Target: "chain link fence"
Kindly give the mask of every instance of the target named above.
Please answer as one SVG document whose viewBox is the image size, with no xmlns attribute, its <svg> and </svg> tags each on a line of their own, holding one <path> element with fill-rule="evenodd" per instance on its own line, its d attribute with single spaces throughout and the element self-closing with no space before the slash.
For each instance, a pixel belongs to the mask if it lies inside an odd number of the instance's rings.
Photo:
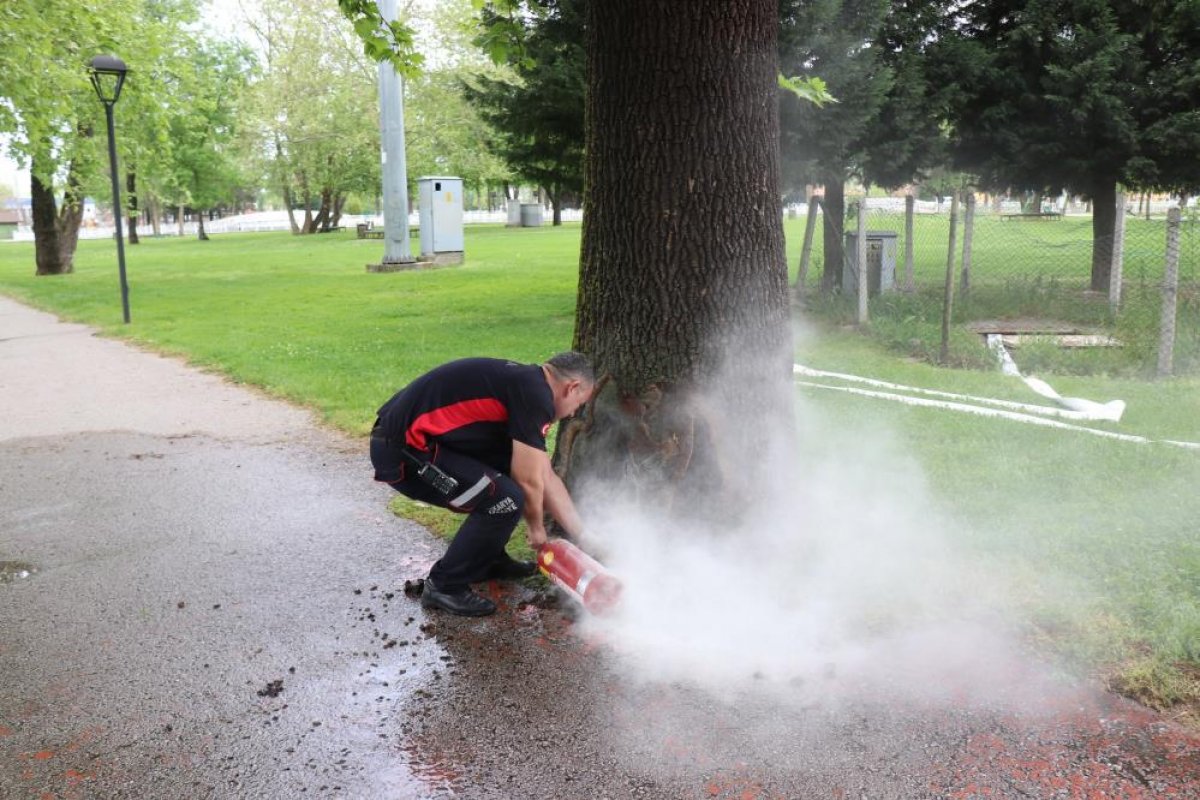
<svg viewBox="0 0 1200 800">
<path fill-rule="evenodd" d="M 791 248 L 796 292 L 812 312 L 850 322 L 867 323 L 873 334 L 914 355 L 966 366 L 987 364 L 991 356 L 981 345 L 983 333 L 1003 333 L 1030 367 L 1063 372 L 1139 375 L 1200 375 L 1200 221 L 1195 208 L 1171 211 L 1168 207 L 1128 202 L 1112 234 L 1094 246 L 1091 208 L 1079 202 L 1044 205 L 1036 212 L 1023 211 L 1016 202 L 969 197 L 962 201 L 848 197 L 842 226 L 827 220 L 818 203 L 810 224 L 806 208 L 791 209 L 785 229 L 790 242 L 800 240 L 800 248 Z M 1176 289 L 1165 283 L 1172 269 L 1168 253 L 1168 230 L 1178 238 Z M 843 246 L 838 269 L 826 270 L 829 259 L 840 257 L 835 248 L 826 247 L 826 236 L 837 236 Z M 867 296 L 858 297 L 859 257 L 867 264 Z M 1112 265 L 1093 286 L 1093 258 Z"/>
</svg>

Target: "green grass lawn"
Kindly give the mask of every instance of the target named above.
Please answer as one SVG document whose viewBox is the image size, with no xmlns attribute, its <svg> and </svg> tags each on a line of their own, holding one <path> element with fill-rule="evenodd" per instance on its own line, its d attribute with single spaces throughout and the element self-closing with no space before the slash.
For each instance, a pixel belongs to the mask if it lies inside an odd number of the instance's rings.
<svg viewBox="0 0 1200 800">
<path fill-rule="evenodd" d="M 36 278 L 31 244 L 0 243 L 0 292 L 153 349 L 169 353 L 317 410 L 331 424 L 355 435 L 367 432 L 378 405 L 407 380 L 439 362 L 466 355 L 492 355 L 534 361 L 571 345 L 580 227 L 537 229 L 467 228 L 465 266 L 385 274 L 366 273 L 364 265 L 382 257 L 380 242 L 355 240 L 352 233 L 297 238 L 287 234 L 221 234 L 205 244 L 192 239 L 149 239 L 127 250 L 133 324 L 122 326 L 114 244 L 109 241 L 82 241 L 72 275 Z M 801 388 L 797 398 L 836 431 L 885 430 L 925 476 L 938 515 L 953 522 L 953 546 L 983 571 L 1005 576 L 1018 590 L 1006 601 L 1035 637 L 1087 670 L 1100 670 L 1125 691 L 1160 706 L 1200 702 L 1200 498 L 1200 452 L 1106 440 L 1092 436 Z M 798 340 L 797 359 L 813 367 L 947 391 L 1040 402 L 1022 383 L 990 369 L 951 370 L 901 356 L 856 333 L 812 322 Z M 1093 375 L 1044 375 L 1060 393 L 1104 401 L 1120 397 L 1130 405 L 1123 421 L 1093 426 L 1158 439 L 1200 440 L 1200 380 L 1150 382 Z M 796 270 L 803 219 L 787 221 L 788 262 Z"/>
</svg>

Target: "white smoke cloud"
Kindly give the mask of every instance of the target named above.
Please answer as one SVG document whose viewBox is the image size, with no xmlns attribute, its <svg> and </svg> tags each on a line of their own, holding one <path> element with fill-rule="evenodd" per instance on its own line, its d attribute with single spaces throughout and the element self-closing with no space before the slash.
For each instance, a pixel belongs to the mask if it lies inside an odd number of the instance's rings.
<svg viewBox="0 0 1200 800">
<path fill-rule="evenodd" d="M 859 693 L 886 686 L 886 692 L 920 698 L 986 696 L 989 667 L 1011 648 L 997 632 L 984 600 L 1002 589 L 960 555 L 920 467 L 894 435 L 864 419 L 832 419 L 797 394 L 796 447 L 770 454 L 746 453 L 747 458 L 771 458 L 766 481 L 755 490 L 751 511 L 734 528 L 714 531 L 680 523 L 594 484 L 579 493 L 601 559 L 624 583 L 623 603 L 612 616 L 587 618 L 584 625 L 611 644 L 622 670 L 642 682 L 684 682 L 725 700 L 750 687 L 756 692 L 776 691 L 798 703 L 831 702 L 830 682 Z M 738 409 L 725 408 L 717 417 L 737 425 Z"/>
</svg>

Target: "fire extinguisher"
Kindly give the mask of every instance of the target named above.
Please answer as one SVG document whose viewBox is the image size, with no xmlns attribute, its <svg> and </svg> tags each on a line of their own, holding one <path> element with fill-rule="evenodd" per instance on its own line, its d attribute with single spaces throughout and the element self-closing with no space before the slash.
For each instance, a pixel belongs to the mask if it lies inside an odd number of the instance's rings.
<svg viewBox="0 0 1200 800">
<path fill-rule="evenodd" d="M 598 562 L 572 543 L 564 539 L 554 539 L 541 546 L 537 553 L 537 563 L 539 570 L 585 607 L 590 613 L 603 614 L 613 609 L 619 600 L 622 588 L 622 583 Z"/>
</svg>

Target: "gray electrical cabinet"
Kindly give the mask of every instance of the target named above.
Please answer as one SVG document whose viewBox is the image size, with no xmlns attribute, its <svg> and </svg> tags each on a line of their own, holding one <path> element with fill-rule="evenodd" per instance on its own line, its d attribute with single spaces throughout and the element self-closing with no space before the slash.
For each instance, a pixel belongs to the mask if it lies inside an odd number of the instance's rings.
<svg viewBox="0 0 1200 800">
<path fill-rule="evenodd" d="M 441 254 L 461 254 L 463 250 L 463 185 L 461 177 L 426 176 L 418 179 L 420 238 L 420 252 L 423 257 L 432 257 Z"/>
<path fill-rule="evenodd" d="M 891 291 L 895 289 L 896 256 L 897 252 L 898 234 L 892 231 L 867 231 L 866 238 L 867 283 L 869 296 L 876 296 L 882 291 Z M 842 282 L 842 293 L 852 296 L 857 294 L 858 288 L 857 277 L 860 271 L 857 264 L 857 232 L 846 232 L 845 237 L 845 249 Z"/>
</svg>

